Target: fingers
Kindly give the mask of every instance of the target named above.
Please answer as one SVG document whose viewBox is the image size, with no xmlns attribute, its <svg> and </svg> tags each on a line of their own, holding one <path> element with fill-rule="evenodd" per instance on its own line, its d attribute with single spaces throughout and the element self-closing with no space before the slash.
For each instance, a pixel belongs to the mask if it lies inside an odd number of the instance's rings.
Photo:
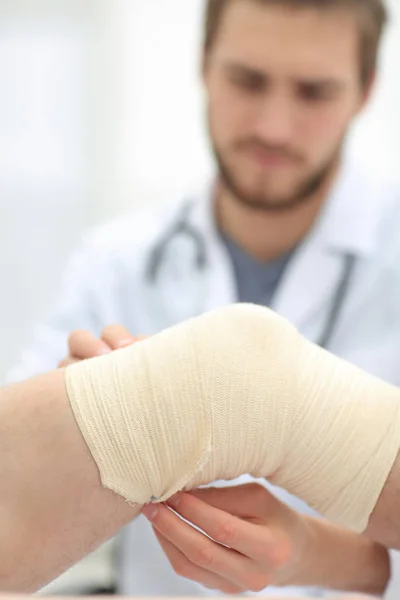
<svg viewBox="0 0 400 600">
<path fill-rule="evenodd" d="M 103 329 L 101 336 L 101 340 L 110 348 L 114 350 L 126 347 L 131 345 L 137 341 L 145 338 L 136 337 L 132 336 L 126 328 L 120 325 L 112 325 Z"/>
<path fill-rule="evenodd" d="M 265 588 L 268 583 L 267 575 L 259 570 L 258 565 L 248 557 L 215 542 L 183 521 L 164 505 L 158 505 L 156 515 L 151 516 L 152 507 L 143 509 L 143 513 L 150 518 L 154 528 L 168 541 L 180 551 L 188 560 L 194 566 L 210 572 L 231 582 L 236 586 L 242 589 L 248 589 L 252 591 L 259 591 Z M 226 539 L 226 530 L 230 538 L 231 530 L 230 524 L 226 529 L 222 529 L 220 539 Z M 197 500 L 189 497 L 192 502 Z"/>
<path fill-rule="evenodd" d="M 58 364 L 59 368 L 65 368 L 73 364 L 82 360 L 89 359 L 101 356 L 115 350 L 129 346 L 136 342 L 146 339 L 146 336 L 132 336 L 126 328 L 120 325 L 113 325 L 105 328 L 102 333 L 100 339 L 96 338 L 90 331 L 78 330 L 72 333 L 68 340 L 69 356 Z"/>
<path fill-rule="evenodd" d="M 106 354 L 110 352 L 110 347 L 103 341 L 98 339 L 88 331 L 82 330 L 78 330 L 71 334 L 68 341 L 69 351 L 69 360 L 79 360 L 92 358 Z"/>
<path fill-rule="evenodd" d="M 198 583 L 209 589 L 222 591 L 223 593 L 236 595 L 242 593 L 244 590 L 223 578 L 197 566 L 190 562 L 185 555 L 161 534 L 157 530 L 153 528 L 161 547 L 163 550 L 176 574 L 184 578 L 189 579 Z"/>
<path fill-rule="evenodd" d="M 272 571 L 281 566 L 287 557 L 287 538 L 278 525 L 273 523 L 268 528 L 265 524 L 261 525 L 250 523 L 206 503 L 190 494 L 179 494 L 168 501 L 168 504 L 186 520 L 198 527 L 214 540 L 257 562 L 262 563 Z"/>
</svg>

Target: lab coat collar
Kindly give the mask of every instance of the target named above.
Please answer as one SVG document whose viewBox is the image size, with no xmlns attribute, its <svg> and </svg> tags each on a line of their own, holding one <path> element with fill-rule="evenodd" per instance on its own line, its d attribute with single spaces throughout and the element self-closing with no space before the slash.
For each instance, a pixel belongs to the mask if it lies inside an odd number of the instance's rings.
<svg viewBox="0 0 400 600">
<path fill-rule="evenodd" d="M 379 188 L 380 183 L 367 174 L 355 163 L 348 160 L 342 166 L 336 181 L 311 235 L 320 237 L 321 245 L 332 251 L 357 256 L 371 255 L 376 250 L 380 217 L 383 211 L 383 205 Z"/>
</svg>

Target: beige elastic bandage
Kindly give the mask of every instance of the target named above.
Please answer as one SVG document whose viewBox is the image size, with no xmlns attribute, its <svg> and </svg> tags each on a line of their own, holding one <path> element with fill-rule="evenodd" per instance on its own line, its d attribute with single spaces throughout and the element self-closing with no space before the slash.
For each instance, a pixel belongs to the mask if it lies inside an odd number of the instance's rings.
<svg viewBox="0 0 400 600">
<path fill-rule="evenodd" d="M 188 489 L 220 479 L 231 480 L 242 474 L 264 477 L 301 498 L 326 517 L 359 531 L 364 530 L 392 467 L 400 446 L 400 391 L 376 379 L 308 342 L 285 320 L 267 309 L 250 305 L 235 305 L 191 320 L 126 349 L 69 367 L 66 372 L 67 390 L 77 422 L 100 471 L 102 484 L 136 504 L 163 501 L 179 490 Z"/>
</svg>

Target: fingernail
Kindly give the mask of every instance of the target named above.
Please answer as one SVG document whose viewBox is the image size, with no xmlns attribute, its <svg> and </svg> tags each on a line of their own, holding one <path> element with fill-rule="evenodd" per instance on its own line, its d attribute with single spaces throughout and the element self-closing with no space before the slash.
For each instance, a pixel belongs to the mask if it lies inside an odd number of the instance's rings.
<svg viewBox="0 0 400 600">
<path fill-rule="evenodd" d="M 103 356 L 108 354 L 111 353 L 111 349 L 110 349 L 106 347 L 99 349 L 97 353 L 97 356 Z"/>
<path fill-rule="evenodd" d="M 118 348 L 122 349 L 123 348 L 130 346 L 134 343 L 135 340 L 132 338 L 128 338 L 123 340 L 118 343 Z"/>
<path fill-rule="evenodd" d="M 145 506 L 142 510 L 143 515 L 151 522 L 154 520 L 158 513 L 158 509 L 157 505 L 153 504 L 148 504 L 150 505 Z"/>
<path fill-rule="evenodd" d="M 180 493 L 178 493 L 174 495 L 167 501 L 167 504 L 171 506 L 173 508 L 177 508 L 181 500 L 182 494 Z"/>
</svg>

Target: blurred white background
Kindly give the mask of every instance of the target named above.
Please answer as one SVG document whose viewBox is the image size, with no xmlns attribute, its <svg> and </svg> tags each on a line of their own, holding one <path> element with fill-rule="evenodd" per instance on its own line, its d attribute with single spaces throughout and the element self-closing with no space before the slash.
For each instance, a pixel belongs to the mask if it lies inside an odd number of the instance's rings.
<svg viewBox="0 0 400 600">
<path fill-rule="evenodd" d="M 128 208 L 159 202 L 182 193 L 209 173 L 211 167 L 203 124 L 202 98 L 198 72 L 203 0 L 0 0 L 0 333 L 0 382 L 8 367 L 16 360 L 19 347 L 29 338 L 32 324 L 50 303 L 66 258 L 85 229 Z M 384 46 L 379 87 L 370 109 L 360 122 L 350 142 L 350 148 L 368 168 L 396 173 L 400 164 L 400 82 L 398 67 L 400 59 L 400 0 L 388 0 L 393 22 Z"/>
</svg>

